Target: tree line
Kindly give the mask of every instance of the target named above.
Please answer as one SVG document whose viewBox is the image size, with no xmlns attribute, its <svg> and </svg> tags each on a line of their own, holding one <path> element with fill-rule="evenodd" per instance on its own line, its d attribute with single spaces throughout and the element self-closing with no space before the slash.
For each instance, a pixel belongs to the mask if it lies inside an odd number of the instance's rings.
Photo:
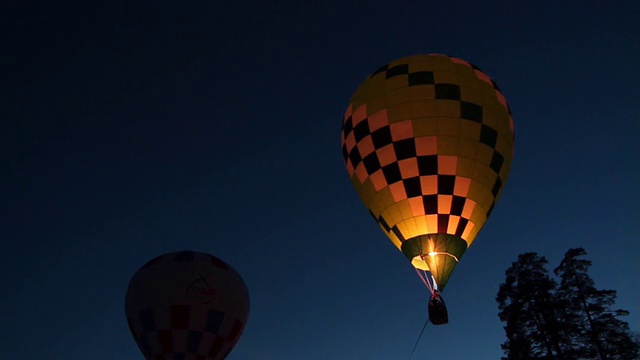
<svg viewBox="0 0 640 360">
<path fill-rule="evenodd" d="M 502 360 L 562 359 L 583 360 L 636 360 L 640 359 L 640 342 L 637 334 L 630 331 L 628 323 L 619 318 L 630 314 L 626 310 L 614 309 L 617 294 L 615 290 L 601 290 L 596 288 L 595 283 L 588 273 L 592 263 L 583 257 L 588 253 L 582 248 L 574 248 L 567 251 L 562 261 L 553 271 L 555 278 L 551 276 L 546 267 L 548 263 L 545 257 L 532 252 L 519 255 L 517 260 L 505 272 L 505 282 L 501 284 L 496 298 L 499 310 L 499 318 L 505 325 L 506 341 L 501 345 L 504 355 Z"/>
</svg>

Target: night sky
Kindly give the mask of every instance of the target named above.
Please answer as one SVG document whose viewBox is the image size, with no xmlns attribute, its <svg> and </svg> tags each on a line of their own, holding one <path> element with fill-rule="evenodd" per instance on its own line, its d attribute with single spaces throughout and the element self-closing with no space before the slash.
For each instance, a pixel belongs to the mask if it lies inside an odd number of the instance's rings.
<svg viewBox="0 0 640 360">
<path fill-rule="evenodd" d="M 190 4 L 159 1 L 111 6 L 50 3 L 40 7 L 16 1 L 1 8 L 0 207 L 2 222 L 0 357 L 7 359 L 142 359 L 124 317 L 124 296 L 131 275 L 150 258 L 167 252 L 185 249 L 208 252 L 226 260 L 242 274 L 251 294 L 251 312 L 245 332 L 228 360 L 311 359 L 407 359 L 425 320 L 428 293 L 405 258 L 382 233 L 359 200 L 347 177 L 340 149 L 340 125 L 352 93 L 371 72 L 396 58 L 421 53 L 444 53 L 473 62 L 497 82 L 511 106 L 516 128 L 515 157 L 508 182 L 491 217 L 452 275 L 444 294 L 449 310 L 450 324 L 427 327 L 414 359 L 499 359 L 504 336 L 495 298 L 505 271 L 520 253 L 532 251 L 547 256 L 552 270 L 570 247 L 584 247 L 593 263 L 591 273 L 598 287 L 618 290 L 617 306 L 632 312 L 626 319 L 636 332 L 640 322 L 639 214 L 640 56 L 640 5 L 634 1 L 567 1 L 553 7 L 550 2 L 451 2 L 305 1 L 237 1 Z"/>
</svg>

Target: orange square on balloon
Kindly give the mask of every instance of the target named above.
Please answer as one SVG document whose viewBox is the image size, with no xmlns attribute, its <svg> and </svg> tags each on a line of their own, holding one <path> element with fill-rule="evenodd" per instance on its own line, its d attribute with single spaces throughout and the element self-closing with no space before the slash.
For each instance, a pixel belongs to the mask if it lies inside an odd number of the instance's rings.
<svg viewBox="0 0 640 360">
<path fill-rule="evenodd" d="M 464 205 L 462 213 L 462 217 L 468 219 L 470 219 L 475 208 L 476 204 L 476 202 L 472 200 L 467 198 Z"/>
<path fill-rule="evenodd" d="M 457 156 L 439 155 L 438 158 L 438 173 L 445 175 L 456 175 L 457 163 Z"/>
<path fill-rule="evenodd" d="M 375 190 L 379 191 L 384 188 L 388 185 L 384 176 L 383 170 L 379 169 L 370 176 L 373 185 Z"/>
<path fill-rule="evenodd" d="M 390 128 L 393 141 L 396 141 L 410 138 L 414 136 L 412 122 L 411 120 L 407 120 L 396 123 L 390 125 Z"/>
<path fill-rule="evenodd" d="M 450 214 L 453 197 L 452 195 L 438 195 L 438 214 Z"/>
<path fill-rule="evenodd" d="M 421 216 L 425 215 L 425 213 L 423 201 L 422 197 L 414 197 L 408 199 L 411 210 L 414 216 Z"/>
<path fill-rule="evenodd" d="M 437 233 L 438 229 L 438 215 L 426 215 L 425 218 L 426 218 L 427 226 L 427 231 L 430 233 Z"/>
<path fill-rule="evenodd" d="M 344 114 L 343 124 L 347 122 L 346 121 L 352 114 L 352 112 L 353 104 L 350 103 L 347 108 Z"/>
<path fill-rule="evenodd" d="M 416 145 L 416 155 L 421 156 L 433 155 L 437 154 L 437 136 L 428 136 L 426 137 L 419 137 L 415 139 Z"/>
<path fill-rule="evenodd" d="M 353 112 L 352 117 L 353 126 L 357 125 L 359 123 L 365 119 L 366 119 L 366 104 L 363 104 Z"/>
<path fill-rule="evenodd" d="M 368 174 L 364 165 L 364 163 L 360 162 L 356 167 L 355 171 L 359 181 L 362 183 L 365 181 L 368 176 Z"/>
<path fill-rule="evenodd" d="M 408 159 L 400 160 L 398 163 L 400 170 L 402 178 L 406 179 L 407 178 L 415 177 L 419 176 L 419 172 L 417 158 L 410 158 Z"/>
<path fill-rule="evenodd" d="M 407 199 L 407 195 L 402 181 L 399 181 L 395 183 L 390 185 L 389 186 L 390 190 L 394 199 L 394 201 L 398 202 L 402 200 Z"/>
<path fill-rule="evenodd" d="M 383 167 L 396 161 L 398 161 L 397 160 L 393 146 L 393 144 L 389 144 L 377 150 L 376 151 L 380 165 Z"/>
<path fill-rule="evenodd" d="M 354 132 L 351 132 L 347 137 L 345 141 L 348 154 L 349 154 L 356 145 L 355 135 Z"/>
<path fill-rule="evenodd" d="M 421 175 L 420 180 L 422 191 L 424 195 L 429 195 L 436 194 L 438 193 L 437 180 L 437 175 L 431 175 L 429 176 L 422 176 Z"/>
<path fill-rule="evenodd" d="M 358 149 L 362 158 L 364 158 L 368 155 L 374 152 L 375 150 L 371 135 L 367 135 L 367 136 L 360 140 L 357 144 Z"/>
<path fill-rule="evenodd" d="M 389 125 L 389 122 L 386 109 L 383 109 L 369 116 L 369 126 L 370 132 L 372 132 L 376 130 L 386 126 Z"/>
<path fill-rule="evenodd" d="M 471 183 L 471 179 L 457 176 L 455 180 L 454 191 L 454 195 L 458 196 L 465 197 L 468 195 L 469 189 Z"/>
</svg>

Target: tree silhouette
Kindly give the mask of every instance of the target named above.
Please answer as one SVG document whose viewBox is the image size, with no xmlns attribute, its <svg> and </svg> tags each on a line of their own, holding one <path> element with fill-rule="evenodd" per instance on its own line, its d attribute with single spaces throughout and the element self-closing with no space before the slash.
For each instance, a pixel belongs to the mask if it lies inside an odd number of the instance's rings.
<svg viewBox="0 0 640 360">
<path fill-rule="evenodd" d="M 558 310 L 562 306 L 554 295 L 557 284 L 550 276 L 545 266 L 548 261 L 535 253 L 526 253 L 520 255 L 506 272 L 506 281 L 501 285 L 496 299 L 499 305 L 499 316 L 501 321 L 506 323 L 505 329 L 507 340 L 501 347 L 507 356 L 502 359 L 563 359 L 568 358 L 565 353 L 567 341 L 564 336 L 563 322 L 558 320 Z"/>
<path fill-rule="evenodd" d="M 617 295 L 616 290 L 599 290 L 595 288 L 595 283 L 588 273 L 592 261 L 580 258 L 588 253 L 582 248 L 577 248 L 568 250 L 559 266 L 553 271 L 561 280 L 557 293 L 558 297 L 568 300 L 567 314 L 571 315 L 570 319 L 576 352 L 580 359 L 640 359 L 638 344 L 630 333 L 628 324 L 617 317 L 628 315 L 629 311 L 617 309 L 612 311 Z"/>
<path fill-rule="evenodd" d="M 498 303 L 500 320 L 505 323 L 504 327 L 507 339 L 502 345 L 505 360 L 573 359 L 596 360 L 623 359 L 638 360 L 640 346 L 637 339 L 630 331 L 627 323 L 617 318 L 629 313 L 624 310 L 612 310 L 616 297 L 615 290 L 598 290 L 587 272 L 592 262 L 579 258 L 587 254 L 583 248 L 569 250 L 560 264 L 554 271 L 560 281 L 559 285 L 550 275 L 546 267 L 548 262 L 545 257 L 534 253 L 525 253 L 518 256 L 518 260 L 512 263 L 505 273 L 505 282 L 501 284 L 496 299 Z"/>
</svg>

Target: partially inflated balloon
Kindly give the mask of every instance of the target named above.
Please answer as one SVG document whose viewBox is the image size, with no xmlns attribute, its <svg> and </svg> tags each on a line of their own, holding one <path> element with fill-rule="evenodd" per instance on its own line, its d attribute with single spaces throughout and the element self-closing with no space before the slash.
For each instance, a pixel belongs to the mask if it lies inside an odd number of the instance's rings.
<svg viewBox="0 0 640 360">
<path fill-rule="evenodd" d="M 455 266 L 486 221 L 500 195 L 508 175 L 513 155 L 514 131 L 510 110 L 504 97 L 496 84 L 476 66 L 458 58 L 441 55 L 418 55 L 400 59 L 381 67 L 362 83 L 353 96 L 344 116 L 342 131 L 342 152 L 351 181 L 361 199 L 386 235 L 411 261 L 416 268 L 430 271 L 440 290 L 444 288 Z"/>
<path fill-rule="evenodd" d="M 249 311 L 249 298 L 248 291 L 240 275 L 225 262 L 209 254 L 190 251 L 182 251 L 170 253 L 154 258 L 137 271 L 130 281 L 125 300 L 125 309 L 130 329 L 138 345 L 146 359 L 162 359 L 205 360 L 224 359 L 236 344 L 246 324 Z"/>
</svg>

